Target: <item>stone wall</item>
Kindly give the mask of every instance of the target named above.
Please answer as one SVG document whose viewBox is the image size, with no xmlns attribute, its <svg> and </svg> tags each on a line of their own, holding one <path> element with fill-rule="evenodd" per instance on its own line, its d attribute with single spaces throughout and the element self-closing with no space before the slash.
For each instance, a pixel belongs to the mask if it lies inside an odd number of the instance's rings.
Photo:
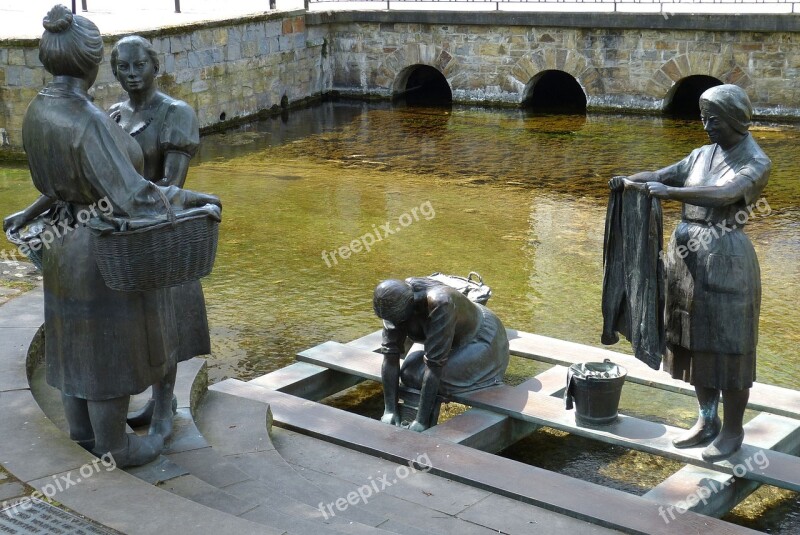
<svg viewBox="0 0 800 535">
<path fill-rule="evenodd" d="M 388 97 L 401 89 L 408 68 L 418 64 L 433 66 L 445 75 L 457 102 L 517 105 L 523 101 L 532 79 L 544 70 L 562 70 L 572 75 L 586 92 L 588 108 L 596 110 L 660 111 L 679 80 L 691 75 L 706 75 L 745 87 L 759 115 L 800 118 L 800 25 L 795 15 L 756 16 L 648 15 L 605 14 L 386 12 L 340 12 L 308 15 L 307 24 L 329 27 L 333 65 L 333 89 L 348 94 Z"/>
<path fill-rule="evenodd" d="M 252 17 L 142 33 L 160 52 L 162 71 L 158 81 L 164 91 L 193 105 L 204 128 L 224 126 L 237 119 L 252 117 L 286 103 L 291 106 L 333 91 L 360 97 L 388 98 L 402 90 L 414 66 L 430 65 L 445 75 L 457 102 L 517 106 L 525 99 L 537 75 L 547 70 L 561 70 L 573 76 L 584 90 L 590 110 L 658 111 L 665 106 L 678 82 L 689 75 L 705 75 L 746 88 L 760 117 L 800 118 L 800 18 L 795 15 L 676 15 L 607 13 L 413 12 L 407 11 L 309 12 L 275 12 Z M 26 105 L 49 78 L 38 61 L 37 40 L 0 41 L 0 145 L 19 150 L 21 122 Z M 124 98 L 107 62 L 111 46 L 121 36 L 108 36 L 105 61 L 93 92 L 101 108 Z"/>
<path fill-rule="evenodd" d="M 140 33 L 152 42 L 159 55 L 161 66 L 158 82 L 163 91 L 192 105 L 197 112 L 201 127 L 218 126 L 278 108 L 283 102 L 290 106 L 325 93 L 330 86 L 330 70 L 326 56 L 326 32 L 319 28 L 309 31 L 305 25 L 305 12 L 299 11 L 267 14 L 231 21 L 225 21 Z M 0 143 L 9 152 L 18 152 L 21 145 L 21 124 L 27 104 L 50 79 L 38 59 L 38 40 L 0 41 Z M 91 91 L 97 104 L 104 109 L 126 96 L 113 76 L 109 63 L 111 48 L 120 36 L 105 36 L 105 57 L 97 80 Z"/>
</svg>

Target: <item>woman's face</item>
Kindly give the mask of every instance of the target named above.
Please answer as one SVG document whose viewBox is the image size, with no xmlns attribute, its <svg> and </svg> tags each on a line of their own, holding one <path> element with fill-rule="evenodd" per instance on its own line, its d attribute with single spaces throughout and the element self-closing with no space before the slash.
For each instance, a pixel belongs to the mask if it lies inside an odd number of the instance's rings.
<svg viewBox="0 0 800 535">
<path fill-rule="evenodd" d="M 723 148 L 728 148 L 734 145 L 741 139 L 743 135 L 735 130 L 723 119 L 717 115 L 707 107 L 701 106 L 701 119 L 705 130 L 711 142 L 719 144 Z"/>
<path fill-rule="evenodd" d="M 146 50 L 138 44 L 132 43 L 123 43 L 118 47 L 117 70 L 117 78 L 126 92 L 131 93 L 135 93 L 145 91 L 149 89 L 153 86 L 156 74 L 155 65 Z"/>
</svg>

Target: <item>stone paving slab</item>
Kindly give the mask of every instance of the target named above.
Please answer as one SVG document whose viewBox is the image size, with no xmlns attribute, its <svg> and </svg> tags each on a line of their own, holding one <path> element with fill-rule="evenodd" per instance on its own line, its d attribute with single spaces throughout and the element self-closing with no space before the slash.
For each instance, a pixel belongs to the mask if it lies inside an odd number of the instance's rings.
<svg viewBox="0 0 800 535">
<path fill-rule="evenodd" d="M 4 333 L 3 329 L 8 327 L 17 328 L 25 327 L 37 329 L 43 324 L 44 320 L 43 297 L 43 290 L 38 288 L 13 299 L 3 305 L 3 312 L 0 316 L 0 333 Z"/>
<path fill-rule="evenodd" d="M 251 400 L 237 399 L 232 403 L 225 403 L 231 397 L 223 393 L 209 391 L 203 402 L 203 409 L 196 419 L 196 425 L 208 442 L 215 445 L 215 449 L 222 455 L 262 451 L 274 449 L 270 439 L 268 430 L 271 425 L 272 417 L 268 404 Z"/>
<path fill-rule="evenodd" d="M 76 469 L 95 458 L 64 436 L 40 410 L 31 392 L 25 389 L 7 392 L 0 392 L 0 405 L 3 409 L 1 417 L 2 440 L 0 444 L 0 462 L 4 468 L 22 481 L 27 482 L 65 471 Z"/>
<path fill-rule="evenodd" d="M 187 535 L 233 533 L 240 535 L 282 535 L 286 531 L 256 524 L 231 515 L 222 514 L 216 510 L 164 491 L 140 480 L 120 470 L 102 471 L 55 495 L 54 499 L 73 510 L 94 519 L 101 519 L 104 524 L 127 535 L 151 535 L 155 533 L 168 533 L 172 535 Z M 31 485 L 39 489 L 53 481 L 52 476 L 33 481 Z"/>
<path fill-rule="evenodd" d="M 173 462 L 187 470 L 187 472 L 218 488 L 222 488 L 245 481 L 249 481 L 253 478 L 244 471 L 249 469 L 248 466 L 241 467 L 229 462 L 211 447 L 204 448 L 167 455 L 169 459 Z"/>
<path fill-rule="evenodd" d="M 5 327 L 0 330 L 0 355 L 4 355 L 0 359 L 0 392 L 14 390 L 25 389 L 29 388 L 26 371 L 26 358 L 30 342 L 38 329 L 33 327 Z"/>
<path fill-rule="evenodd" d="M 158 487 L 205 506 L 235 516 L 239 516 L 259 506 L 257 496 L 248 499 L 233 495 L 201 480 L 190 474 L 166 481 Z"/>
<path fill-rule="evenodd" d="M 346 448 L 317 440 L 307 443 L 307 437 L 296 434 L 286 435 L 276 432 L 273 439 L 277 442 L 280 435 L 282 447 L 278 450 L 287 462 L 306 469 L 302 474 L 316 483 L 321 483 L 313 473 L 334 474 L 343 481 L 343 486 L 335 493 L 341 496 L 375 480 L 382 493 L 405 500 L 448 515 L 455 515 L 488 496 L 490 492 L 465 485 L 420 471 L 410 474 L 406 477 L 399 477 L 397 472 L 399 465 L 374 457 L 357 456 L 358 462 L 353 462 Z M 390 484 L 385 489 L 384 482 Z M 400 475 L 405 474 L 404 469 Z"/>
</svg>

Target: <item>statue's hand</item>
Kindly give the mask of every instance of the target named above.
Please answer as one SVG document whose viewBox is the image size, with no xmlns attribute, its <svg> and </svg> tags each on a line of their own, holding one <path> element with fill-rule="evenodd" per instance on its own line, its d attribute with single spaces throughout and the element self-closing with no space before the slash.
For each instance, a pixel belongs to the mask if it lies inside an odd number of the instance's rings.
<svg viewBox="0 0 800 535">
<path fill-rule="evenodd" d="M 669 187 L 659 182 L 647 182 L 645 187 L 648 195 L 658 198 L 663 199 L 669 199 Z"/>
<path fill-rule="evenodd" d="M 613 191 L 621 191 L 624 187 L 624 181 L 628 178 L 625 176 L 615 176 L 608 182 L 609 188 Z"/>
<path fill-rule="evenodd" d="M 185 207 L 203 206 L 207 204 L 215 205 L 221 208 L 222 207 L 220 199 L 217 196 L 209 194 L 197 192 L 190 190 L 183 190 L 183 202 Z"/>
<path fill-rule="evenodd" d="M 23 210 L 7 217 L 3 221 L 3 231 L 15 232 L 27 223 L 27 218 Z"/>
<path fill-rule="evenodd" d="M 381 419 L 381 422 L 392 425 L 399 426 L 401 425 L 400 417 L 398 412 L 385 412 Z"/>
</svg>

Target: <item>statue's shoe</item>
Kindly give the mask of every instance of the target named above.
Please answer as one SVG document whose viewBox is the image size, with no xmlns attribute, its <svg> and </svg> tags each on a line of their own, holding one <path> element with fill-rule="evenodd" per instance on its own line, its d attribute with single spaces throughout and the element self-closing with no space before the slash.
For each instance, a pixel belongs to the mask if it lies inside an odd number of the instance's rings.
<svg viewBox="0 0 800 535">
<path fill-rule="evenodd" d="M 135 429 L 136 428 L 145 426 L 150 424 L 153 416 L 155 404 L 155 400 L 151 397 L 142 408 L 137 411 L 128 413 L 127 418 L 127 422 L 130 427 Z M 177 398 L 173 394 L 172 403 L 172 410 L 173 414 L 177 414 Z"/>
<path fill-rule="evenodd" d="M 116 467 L 121 468 L 138 466 L 149 463 L 157 458 L 161 453 L 163 449 L 164 441 L 160 435 L 154 435 L 138 436 L 134 434 L 126 434 L 126 439 L 127 443 L 126 447 L 119 450 L 108 452 L 93 451 L 96 456 L 102 458 L 107 455 L 111 456 Z"/>
<path fill-rule="evenodd" d="M 726 458 L 739 450 L 743 442 L 744 434 L 744 430 L 741 433 L 733 437 L 727 438 L 718 437 L 708 446 L 701 452 L 703 459 L 710 462 L 715 462 Z"/>
<path fill-rule="evenodd" d="M 721 420 L 716 416 L 711 423 L 705 422 L 701 424 L 695 424 L 687 433 L 672 441 L 673 446 L 677 448 L 686 448 L 696 446 L 702 444 L 711 440 L 718 436 L 721 428 Z"/>
<path fill-rule="evenodd" d="M 95 440 L 96 439 L 92 438 L 91 439 L 81 440 L 76 440 L 75 442 L 84 449 L 90 452 L 91 453 L 94 448 L 95 444 Z"/>
<path fill-rule="evenodd" d="M 148 435 L 160 435 L 165 443 L 170 437 L 173 430 L 173 417 L 172 416 L 163 419 L 157 418 L 153 418 L 150 423 Z"/>
</svg>

